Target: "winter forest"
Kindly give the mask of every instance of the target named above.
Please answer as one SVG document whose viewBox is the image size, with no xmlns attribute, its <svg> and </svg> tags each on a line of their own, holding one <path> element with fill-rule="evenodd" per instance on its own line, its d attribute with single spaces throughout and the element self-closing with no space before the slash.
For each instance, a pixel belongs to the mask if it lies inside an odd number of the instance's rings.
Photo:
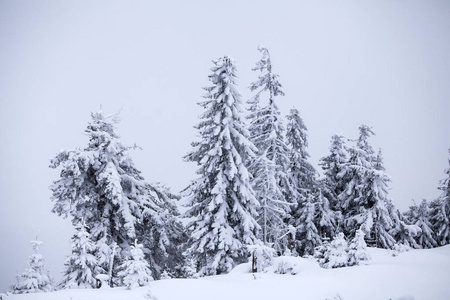
<svg viewBox="0 0 450 300">
<path fill-rule="evenodd" d="M 284 97 L 282 74 L 276 74 L 276 62 L 272 63 L 269 48 L 258 46 L 260 59 L 254 65 L 250 99 L 243 99 L 236 81 L 239 74 L 236 63 L 229 55 L 213 60 L 208 78 L 210 85 L 204 88 L 203 100 L 198 104 L 203 111 L 197 124 L 185 124 L 181 126 L 195 126 L 197 137 L 183 161 L 197 165 L 196 177 L 186 179 L 189 184 L 180 192 L 173 191 L 155 178 L 145 179 L 132 159 L 132 151 L 139 147 L 123 145 L 117 132 L 120 124 L 120 113 L 106 115 L 101 110 L 91 113 L 91 119 L 84 132 L 88 143 L 71 150 L 63 150 L 52 157 L 50 166 L 55 172 L 55 180 L 50 185 L 53 213 L 70 221 L 76 233 L 71 237 L 71 253 L 67 253 L 62 280 L 57 282 L 49 275 L 40 252 L 43 241 L 33 240 L 27 269 L 18 275 L 10 290 L 14 294 L 31 293 L 78 288 L 94 289 L 104 285 L 131 289 L 149 285 L 152 281 L 170 278 L 197 278 L 228 273 L 239 264 L 250 262 L 254 274 L 271 268 L 278 257 L 301 257 L 314 260 L 324 269 L 340 268 L 363 264 L 370 259 L 368 248 L 388 249 L 396 253 L 443 246 L 450 243 L 450 166 L 443 166 L 442 180 L 435 185 L 441 192 L 440 198 L 415 202 L 407 211 L 401 212 L 389 195 L 390 176 L 384 166 L 382 150 L 371 147 L 371 138 L 377 130 L 366 123 L 359 125 L 359 136 L 345 137 L 337 134 L 330 137 L 328 155 L 321 158 L 318 167 L 309 163 L 307 126 L 301 116 L 302 107 L 292 107 L 288 115 L 282 116 L 277 105 Z"/>
</svg>

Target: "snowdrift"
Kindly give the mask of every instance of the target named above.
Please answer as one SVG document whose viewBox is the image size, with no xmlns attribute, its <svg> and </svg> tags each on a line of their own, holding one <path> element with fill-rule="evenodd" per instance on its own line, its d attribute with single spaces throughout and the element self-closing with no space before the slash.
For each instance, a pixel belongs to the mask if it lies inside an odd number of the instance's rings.
<svg viewBox="0 0 450 300">
<path fill-rule="evenodd" d="M 402 253 L 394 257 L 391 251 L 369 248 L 372 259 L 367 265 L 333 269 L 322 269 L 313 261 L 304 258 L 284 257 L 276 258 L 273 265 L 264 273 L 250 274 L 250 264 L 244 264 L 237 266 L 230 274 L 194 279 L 171 279 L 152 282 L 150 286 L 131 290 L 123 288 L 92 290 L 65 290 L 49 293 L 17 295 L 9 295 L 3 300 L 144 300 L 150 289 L 153 296 L 159 300 L 227 300 L 246 299 L 271 300 L 275 299 L 312 300 L 389 300 L 445 300 L 450 299 L 450 286 L 448 282 L 450 275 L 450 245 L 443 247 L 426 250 L 413 250 Z"/>
</svg>

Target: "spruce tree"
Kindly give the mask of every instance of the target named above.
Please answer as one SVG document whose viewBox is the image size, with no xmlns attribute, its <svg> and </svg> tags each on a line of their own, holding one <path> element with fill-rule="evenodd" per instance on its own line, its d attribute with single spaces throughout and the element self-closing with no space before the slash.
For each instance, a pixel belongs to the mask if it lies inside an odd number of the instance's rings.
<svg viewBox="0 0 450 300">
<path fill-rule="evenodd" d="M 316 247 L 321 244 L 321 238 L 318 230 L 315 223 L 316 208 L 314 202 L 313 197 L 309 192 L 306 196 L 306 200 L 299 204 L 299 208 L 297 211 L 298 215 L 295 219 L 295 224 L 297 231 L 296 235 L 296 239 L 298 242 L 297 252 L 301 255 L 312 255 Z"/>
<path fill-rule="evenodd" d="M 142 241 L 144 254 L 149 263 L 153 278 L 160 279 L 163 271 L 165 270 L 180 277 L 179 266 L 182 265 L 184 258 L 182 254 L 186 247 L 187 235 L 184 228 L 179 219 L 179 213 L 175 201 L 179 200 L 179 196 L 172 194 L 168 188 L 158 183 L 147 184 L 147 190 L 148 202 L 143 211 L 143 220 L 136 225 L 139 239 Z"/>
<path fill-rule="evenodd" d="M 319 164 L 322 168 L 325 179 L 324 184 L 328 189 L 330 196 L 332 196 L 332 200 L 331 207 L 335 210 L 339 210 L 340 206 L 337 201 L 337 196 L 343 192 L 347 183 L 343 179 L 343 175 L 345 175 L 345 171 L 347 162 L 349 158 L 349 150 L 346 144 L 343 136 L 337 135 L 333 135 L 331 138 L 330 153 L 328 156 L 321 158 Z"/>
<path fill-rule="evenodd" d="M 437 246 L 437 243 L 435 239 L 435 233 L 433 232 L 431 224 L 429 219 L 430 217 L 430 213 L 428 203 L 424 198 L 420 204 L 420 205 L 415 204 L 412 206 L 410 206 L 409 210 L 405 213 L 409 221 L 420 228 L 421 232 L 416 238 L 417 244 L 422 248 L 432 248 Z"/>
<path fill-rule="evenodd" d="M 11 287 L 11 292 L 15 294 L 33 293 L 42 292 L 49 292 L 54 290 L 53 281 L 48 272 L 44 270 L 44 260 L 43 256 L 39 253 L 39 249 L 43 242 L 38 240 L 34 240 L 29 242 L 32 244 L 33 252 L 29 257 L 28 264 L 29 268 L 24 272 L 16 277 L 16 284 Z"/>
<path fill-rule="evenodd" d="M 367 250 L 367 246 L 365 241 L 364 238 L 364 232 L 360 229 L 356 231 L 355 236 L 349 244 L 348 251 L 349 261 L 349 265 L 359 265 L 361 261 L 362 262 L 370 260 L 370 256 Z"/>
<path fill-rule="evenodd" d="M 319 234 L 322 239 L 328 240 L 335 236 L 337 230 L 336 217 L 336 212 L 330 208 L 330 202 L 324 194 L 322 185 L 319 185 L 318 189 L 315 192 L 316 206 L 315 223 L 318 230 Z"/>
<path fill-rule="evenodd" d="M 333 239 L 330 244 L 328 244 L 321 260 L 321 266 L 325 268 L 335 268 L 344 267 L 348 266 L 349 261 L 348 250 L 348 246 L 343 233 L 338 233 Z"/>
<path fill-rule="evenodd" d="M 250 87 L 250 91 L 256 91 L 252 107 L 250 125 L 251 140 L 258 149 L 257 157 L 251 163 L 250 170 L 253 175 L 253 187 L 260 205 L 258 221 L 262 228 L 262 238 L 265 244 L 272 244 L 277 253 L 283 253 L 289 244 L 288 225 L 291 205 L 295 200 L 295 193 L 291 187 L 288 177 L 286 173 L 289 167 L 289 151 L 284 141 L 284 129 L 281 119 L 279 110 L 275 102 L 275 97 L 284 95 L 278 80 L 278 75 L 272 72 L 272 65 L 268 49 L 261 46 L 257 49 L 263 54 L 262 59 L 256 63 L 254 70 L 262 73 Z M 268 92 L 268 104 L 256 111 L 261 96 L 263 92 Z"/>
<path fill-rule="evenodd" d="M 236 69 L 234 61 L 228 55 L 214 61 L 213 73 L 209 76 L 212 86 L 206 88 L 205 101 L 199 104 L 206 110 L 201 116 L 202 120 L 197 127 L 202 141 L 192 143 L 193 151 L 184 157 L 187 161 L 196 162 L 200 168 L 196 171 L 200 177 L 189 186 L 190 194 L 187 199 L 187 204 L 190 208 L 185 215 L 195 219 L 188 225 L 191 231 L 188 252 L 192 254 L 200 266 L 199 275 L 212 275 L 227 272 L 236 264 L 246 261 L 248 255 L 246 245 L 251 245 L 258 242 L 257 236 L 259 227 L 255 219 L 258 203 L 250 183 L 250 176 L 244 163 L 253 155 L 257 148 L 249 141 L 245 121 L 242 116 L 241 103 L 241 97 L 237 90 L 235 81 L 236 77 Z"/>
<path fill-rule="evenodd" d="M 436 239 L 437 243 L 441 246 L 446 245 L 450 243 L 450 214 L 449 216 L 450 205 L 449 201 L 445 197 L 440 197 L 430 202 L 429 206 L 430 208 L 430 218 L 429 220 L 431 224 L 432 229 L 436 234 Z"/>
<path fill-rule="evenodd" d="M 402 244 L 409 247 L 416 249 L 420 248 L 415 239 L 415 238 L 421 234 L 421 229 L 417 226 L 408 221 L 406 217 L 398 209 L 394 209 L 392 205 L 391 217 L 394 225 L 390 231 L 391 236 L 393 236 L 397 244 Z"/>
<path fill-rule="evenodd" d="M 367 180 L 369 185 L 367 190 L 367 195 L 373 198 L 374 205 L 369 209 L 372 211 L 373 223 L 371 230 L 375 238 L 377 247 L 392 249 L 395 243 L 395 240 L 389 232 L 394 225 L 393 221 L 389 212 L 388 207 L 391 202 L 388 197 L 388 184 L 391 180 L 385 171 L 381 149 L 380 149 L 374 161 L 372 170 L 368 174 Z M 368 228 L 366 232 L 369 232 Z"/>
<path fill-rule="evenodd" d="M 316 184 L 315 180 L 317 173 L 313 166 L 308 161 L 309 154 L 307 153 L 306 149 L 308 145 L 307 136 L 307 128 L 302 119 L 297 109 L 294 108 L 290 110 L 290 114 L 286 117 L 288 121 L 286 136 L 286 143 L 289 149 L 289 156 L 290 166 L 288 172 L 292 186 L 299 195 L 303 196 L 314 188 Z"/>
<path fill-rule="evenodd" d="M 440 181 L 439 190 L 443 191 L 442 192 L 438 199 L 430 203 L 431 212 L 431 220 L 433 229 L 436 233 L 437 239 L 439 245 L 445 245 L 450 243 L 450 167 L 444 170 L 446 178 Z M 450 159 L 449 161 L 448 161 L 450 166 Z M 449 151 L 450 154 L 450 148 Z"/>
<path fill-rule="evenodd" d="M 367 189 L 366 181 L 368 173 L 372 170 L 373 150 L 368 141 L 369 137 L 374 134 L 371 128 L 365 125 L 359 126 L 359 137 L 355 146 L 349 149 L 350 155 L 349 159 L 346 163 L 343 170 L 339 173 L 339 177 L 343 178 L 345 185 L 345 189 L 338 195 L 342 208 L 345 212 L 347 225 L 347 232 L 353 231 L 351 235 L 353 236 L 356 229 L 351 230 L 351 227 L 355 228 L 357 226 L 350 226 L 350 222 L 358 222 L 351 217 L 361 214 L 363 214 L 365 209 L 374 205 L 373 199 L 367 197 L 364 193 L 363 189 Z"/>
<path fill-rule="evenodd" d="M 142 244 L 138 244 L 136 240 L 130 251 L 130 257 L 123 262 L 121 266 L 121 270 L 118 274 L 122 279 L 124 284 L 128 289 L 132 289 L 148 285 L 153 279 L 151 275 L 151 271 L 148 263 L 144 258 L 143 248 Z"/>
<path fill-rule="evenodd" d="M 367 139 L 375 133 L 368 126 L 364 125 L 359 127 L 360 134 L 355 147 L 350 148 L 350 158 L 339 175 L 345 182 L 345 189 L 337 196 L 341 203 L 342 214 L 344 218 L 344 229 L 348 236 L 354 237 L 356 230 L 362 229 L 367 237 L 373 240 L 377 247 L 388 248 L 392 248 L 395 243 L 394 239 L 389 233 L 393 223 L 387 208 L 389 202 L 387 185 L 390 180 L 384 170 L 381 152 L 380 151 L 377 157 Z"/>
<path fill-rule="evenodd" d="M 174 205 L 165 203 L 174 197 L 161 197 L 165 192 L 154 192 L 156 188 L 145 181 L 140 172 L 135 166 L 127 152 L 131 147 L 123 146 L 115 130 L 119 121 L 118 114 L 110 116 L 104 116 L 102 112 L 91 113 L 92 119 L 85 131 L 89 141 L 85 148 L 66 151 L 61 151 L 51 162 L 50 168 L 61 168 L 60 177 L 51 187 L 54 204 L 53 212 L 64 217 L 70 217 L 74 226 L 83 220 L 89 230 L 90 238 L 96 247 L 95 254 L 98 260 L 99 272 L 108 274 L 110 279 L 109 285 L 120 284 L 117 275 L 118 267 L 125 258 L 123 254 L 129 249 L 136 237 L 149 234 L 147 224 L 157 225 L 156 231 L 169 231 L 172 225 L 166 226 L 164 222 L 166 214 L 175 213 Z M 152 240 L 147 245 L 151 247 L 165 248 L 170 241 L 170 235 L 166 234 L 161 240 L 150 237 L 145 237 Z"/>
<path fill-rule="evenodd" d="M 319 164 L 323 171 L 324 177 L 319 180 L 321 192 L 329 202 L 330 210 L 334 212 L 334 222 L 335 232 L 344 231 L 344 219 L 342 213 L 342 206 L 338 198 L 338 197 L 344 190 L 349 179 L 349 177 L 345 177 L 346 170 L 349 157 L 349 150 L 346 144 L 343 136 L 337 135 L 333 135 L 331 138 L 331 144 L 329 148 L 330 152 L 328 156 L 321 158 Z M 329 238 L 335 234 L 334 232 Z"/>
<path fill-rule="evenodd" d="M 104 252 L 97 251 L 96 255 L 108 254 L 108 257 L 99 258 L 104 264 L 102 273 L 108 273 L 111 287 L 115 277 L 116 269 L 123 258 L 120 249 L 128 249 L 136 236 L 135 223 L 142 218 L 142 208 L 146 203 L 145 183 L 140 173 L 134 166 L 131 159 L 125 154 L 129 148 L 122 145 L 115 131 L 115 127 L 119 120 L 117 115 L 105 117 L 102 112 L 92 113 L 92 119 L 85 132 L 89 139 L 88 146 L 83 150 L 62 151 L 53 159 L 50 166 L 54 168 L 61 167 L 60 179 L 54 182 L 51 188 L 53 195 L 52 199 L 55 203 L 53 212 L 66 217 L 70 214 L 74 226 L 82 220 L 90 230 L 90 235 L 97 248 L 102 248 Z M 108 251 L 105 246 L 109 247 Z"/>
<path fill-rule="evenodd" d="M 181 267 L 181 270 L 182 278 L 196 278 L 197 270 L 197 262 L 193 256 L 186 253 L 184 261 L 184 263 Z"/>
<path fill-rule="evenodd" d="M 64 276 L 60 286 L 62 288 L 96 288 L 96 281 L 95 277 L 99 270 L 97 266 L 98 264 L 97 260 L 94 254 L 96 252 L 93 244 L 89 237 L 89 234 L 83 221 L 76 226 L 76 232 L 72 238 L 72 254 L 66 259 L 65 264 Z"/>
<path fill-rule="evenodd" d="M 295 250 L 302 255 L 305 254 L 313 254 L 314 249 L 320 242 L 320 234 L 314 222 L 316 209 L 315 202 L 312 198 L 313 189 L 317 191 L 316 172 L 313 166 L 309 163 L 307 159 L 309 155 L 306 150 L 308 145 L 307 136 L 307 128 L 302 119 L 297 109 L 294 108 L 290 110 L 290 114 L 286 117 L 288 121 L 286 136 L 286 141 L 289 151 L 289 168 L 287 172 L 289 181 L 293 192 L 292 197 L 296 205 L 292 209 L 293 223 L 298 229 L 296 237 L 300 246 Z M 310 220 L 311 224 L 302 224 L 301 220 Z M 311 214 L 312 218 L 306 217 Z M 306 240 L 303 238 L 306 236 Z"/>
</svg>

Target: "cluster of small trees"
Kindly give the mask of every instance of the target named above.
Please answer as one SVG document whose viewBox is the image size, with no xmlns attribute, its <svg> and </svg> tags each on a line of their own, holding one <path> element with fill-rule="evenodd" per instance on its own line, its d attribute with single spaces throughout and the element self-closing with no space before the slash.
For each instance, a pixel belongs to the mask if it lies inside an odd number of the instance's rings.
<svg viewBox="0 0 450 300">
<path fill-rule="evenodd" d="M 343 232 L 338 233 L 330 243 L 326 242 L 324 244 L 317 247 L 314 256 L 320 265 L 325 268 L 335 268 L 358 265 L 362 262 L 370 261 L 370 256 L 367 250 L 367 246 L 364 237 L 364 232 L 360 229 L 356 230 L 354 238 L 349 242 L 346 241 Z"/>
<path fill-rule="evenodd" d="M 262 56 L 253 70 L 259 72 L 258 79 L 249 86 L 254 95 L 248 102 L 248 113 L 244 112 L 243 104 L 236 82 L 236 65 L 228 55 L 215 60 L 204 99 L 199 105 L 205 109 L 198 126 L 199 140 L 192 143 L 192 150 L 183 158 L 198 165 L 197 178 L 182 192 L 188 211 L 181 217 L 175 202 L 182 197 L 172 193 L 163 185 L 146 182 L 127 153 L 132 147 L 123 147 L 115 131 L 118 115 L 105 116 L 100 112 L 92 113 L 92 120 L 85 131 L 89 141 L 86 148 L 60 152 L 51 162 L 50 168 L 61 168 L 60 176 L 51 187 L 54 204 L 53 212 L 70 219 L 77 230 L 72 239 L 72 252 L 66 260 L 63 281 L 59 284 L 59 288 L 96 287 L 96 275 L 107 274 L 110 286 L 127 286 L 131 288 L 147 284 L 150 280 L 171 277 L 192 277 L 225 273 L 239 263 L 247 261 L 251 252 L 303 255 L 312 255 L 319 246 L 336 237 L 323 252 L 323 264 L 333 268 L 338 260 L 332 248 L 342 242 L 344 235 L 352 240 L 350 249 L 345 241 L 344 253 L 352 264 L 364 259 L 365 238 L 369 245 L 392 249 L 397 242 L 414 247 L 430 247 L 449 243 L 449 178 L 440 184 L 444 195 L 429 205 L 424 204 L 403 214 L 397 210 L 388 196 L 389 178 L 385 172 L 381 151 L 375 153 L 368 140 L 375 133 L 366 125 L 359 126 L 359 137 L 348 146 L 344 137 L 336 135 L 332 137 L 329 155 L 321 159 L 322 179 L 308 160 L 307 145 L 307 129 L 297 109 L 291 109 L 285 126 L 276 102 L 277 98 L 284 95 L 278 74 L 274 74 L 269 52 L 266 47 L 259 47 Z M 190 221 L 185 227 L 180 220 L 183 216 Z"/>
</svg>

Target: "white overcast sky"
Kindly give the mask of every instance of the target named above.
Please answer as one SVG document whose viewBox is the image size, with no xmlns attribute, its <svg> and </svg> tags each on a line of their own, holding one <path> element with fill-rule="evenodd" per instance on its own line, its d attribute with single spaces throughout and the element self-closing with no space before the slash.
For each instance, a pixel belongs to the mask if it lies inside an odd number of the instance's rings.
<svg viewBox="0 0 450 300">
<path fill-rule="evenodd" d="M 309 153 L 316 168 L 319 158 L 328 154 L 330 137 L 337 133 L 356 139 L 359 125 L 364 123 L 372 127 L 377 135 L 370 140 L 375 149 L 382 148 L 387 170 L 392 179 L 390 196 L 401 210 L 405 210 L 413 200 L 434 199 L 439 195 L 438 184 L 448 166 L 450 95 L 450 1 L 153 1 L 24 1 L 1 0 L 0 5 L 0 180 L 0 292 L 14 283 L 14 276 L 25 269 L 27 258 L 31 251 L 29 241 L 37 237 L 44 241 L 42 252 L 53 276 L 59 278 L 65 256 L 70 253 L 70 223 L 51 213 L 49 185 L 58 178 L 58 170 L 48 169 L 49 161 L 60 149 L 82 148 L 88 143 L 83 133 L 91 114 L 102 105 L 104 113 L 113 113 L 121 109 L 122 122 L 117 130 L 126 145 L 138 144 L 144 149 L 131 152 L 136 165 L 148 181 L 160 181 L 176 192 L 184 188 L 195 175 L 196 166 L 182 161 L 196 135 L 194 128 L 201 110 L 196 104 L 200 101 L 214 59 L 224 55 L 232 56 L 238 65 L 239 84 L 244 100 L 251 97 L 247 87 L 259 75 L 250 70 L 259 58 L 258 43 L 267 46 L 271 52 L 275 72 L 279 74 L 286 96 L 276 99 L 284 116 L 293 105 L 298 108 L 309 130 Z"/>
</svg>

